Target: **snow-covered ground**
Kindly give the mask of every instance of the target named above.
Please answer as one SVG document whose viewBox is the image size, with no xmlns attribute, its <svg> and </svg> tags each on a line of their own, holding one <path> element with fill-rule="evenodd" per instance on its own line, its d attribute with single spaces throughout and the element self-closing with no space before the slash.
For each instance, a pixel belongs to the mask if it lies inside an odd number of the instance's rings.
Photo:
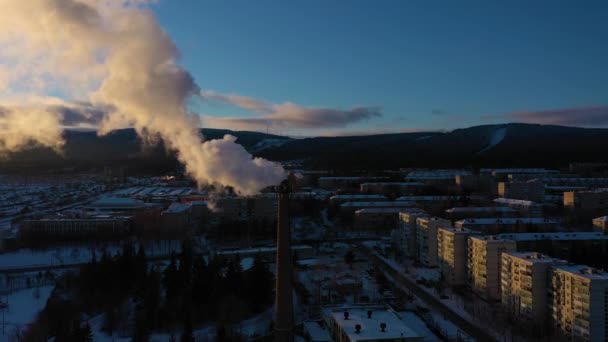
<svg viewBox="0 0 608 342">
<path fill-rule="evenodd" d="M 6 325 L 5 329 L 0 329 L 0 341 L 9 341 L 9 337 L 14 335 L 15 330 L 23 331 L 29 324 L 33 322 L 38 314 L 45 306 L 54 286 L 43 286 L 38 288 L 33 288 L 16 291 L 10 294 L 0 296 L 0 300 L 7 305 L 6 309 L 0 310 Z"/>
<path fill-rule="evenodd" d="M 505 136 L 506 136 L 507 128 L 505 127 L 501 127 L 494 131 L 492 136 L 490 139 L 489 145 L 484 148 L 477 153 L 481 154 L 497 145 L 504 140 Z"/>
<path fill-rule="evenodd" d="M 402 311 L 397 313 L 403 321 L 406 322 L 406 325 L 417 333 L 424 337 L 424 341 L 441 341 L 441 339 L 430 330 L 422 319 L 415 314 L 414 312 L 410 311 Z"/>
</svg>

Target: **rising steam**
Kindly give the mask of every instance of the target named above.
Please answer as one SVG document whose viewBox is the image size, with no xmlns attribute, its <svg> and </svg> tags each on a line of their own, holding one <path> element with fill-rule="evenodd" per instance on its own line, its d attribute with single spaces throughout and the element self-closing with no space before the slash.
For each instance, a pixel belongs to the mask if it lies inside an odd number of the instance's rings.
<svg viewBox="0 0 608 342">
<path fill-rule="evenodd" d="M 178 52 L 174 43 L 158 24 L 152 12 L 144 7 L 148 0 L 0 0 L 0 87 L 5 89 L 4 98 L 0 97 L 0 151 L 12 151 L 34 142 L 57 149 L 63 145 L 62 124 L 66 112 L 36 101 L 15 105 L 14 97 L 38 98 L 54 94 L 74 100 L 85 100 L 93 106 L 106 109 L 99 125 L 99 133 L 104 134 L 119 128 L 132 127 L 146 140 L 160 136 L 177 155 L 189 174 L 200 184 L 217 183 L 234 187 L 237 192 L 245 194 L 255 193 L 265 186 L 277 184 L 286 174 L 278 164 L 253 157 L 229 135 L 220 140 L 202 143 L 198 128 L 198 120 L 187 112 L 186 102 L 190 96 L 199 94 L 200 90 L 189 73 L 176 64 Z"/>
</svg>

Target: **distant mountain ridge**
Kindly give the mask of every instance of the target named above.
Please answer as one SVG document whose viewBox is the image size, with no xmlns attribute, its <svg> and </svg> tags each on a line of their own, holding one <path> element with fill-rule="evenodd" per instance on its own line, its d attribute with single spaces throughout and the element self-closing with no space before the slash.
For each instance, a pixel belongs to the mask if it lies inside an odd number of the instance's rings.
<svg viewBox="0 0 608 342">
<path fill-rule="evenodd" d="M 608 161 L 608 129 L 598 129 L 513 123 L 509 124 L 476 126 L 447 132 L 425 132 L 336 137 L 319 137 L 299 139 L 257 132 L 205 129 L 201 130 L 206 139 L 216 139 L 228 134 L 234 135 L 238 142 L 255 155 L 277 161 L 300 160 L 313 167 L 326 168 L 390 168 L 414 166 L 421 167 L 518 166 L 561 166 L 573 161 Z M 154 146 L 144 146 L 133 129 L 122 129 L 101 137 L 90 131 L 65 131 L 66 145 L 62 156 L 43 148 L 34 148 L 19 152 L 0 162 L 0 170 L 17 170 L 21 167 L 36 168 L 40 167 L 55 168 L 68 165 L 83 168 L 110 165 L 126 165 L 144 170 L 171 169 L 178 165 L 174 156 L 166 151 L 162 142 Z"/>
</svg>

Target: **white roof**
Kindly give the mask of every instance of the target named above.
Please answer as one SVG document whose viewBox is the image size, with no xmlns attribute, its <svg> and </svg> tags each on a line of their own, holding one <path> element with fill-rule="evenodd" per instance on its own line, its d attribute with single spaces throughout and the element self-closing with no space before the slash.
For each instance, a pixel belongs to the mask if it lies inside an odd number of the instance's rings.
<svg viewBox="0 0 608 342">
<path fill-rule="evenodd" d="M 605 222 L 608 221 L 608 216 L 601 216 L 603 217 L 598 217 L 593 219 L 593 221 L 601 221 Z"/>
<path fill-rule="evenodd" d="M 419 337 L 421 336 L 409 327 L 393 312 L 385 308 L 381 308 L 377 307 L 373 308 L 360 307 L 358 308 L 330 309 L 330 315 L 341 328 L 352 342 L 361 341 L 380 341 L 386 339 L 394 340 L 401 338 L 410 338 Z M 356 333 L 355 327 L 358 323 L 361 327 L 360 333 Z M 381 323 L 386 324 L 386 329 L 382 333 L 380 326 Z M 344 313 L 346 310 L 349 314 L 349 318 L 345 320 Z M 368 318 L 368 310 L 372 310 L 372 317 Z"/>
<path fill-rule="evenodd" d="M 532 201 L 516 199 L 504 198 L 497 198 L 493 200 L 496 203 L 500 203 L 516 205 L 525 206 L 539 206 L 541 205 L 537 203 Z"/>
<path fill-rule="evenodd" d="M 366 182 L 368 183 L 363 183 L 360 185 L 377 186 L 425 186 L 426 184 L 419 182 Z"/>
</svg>

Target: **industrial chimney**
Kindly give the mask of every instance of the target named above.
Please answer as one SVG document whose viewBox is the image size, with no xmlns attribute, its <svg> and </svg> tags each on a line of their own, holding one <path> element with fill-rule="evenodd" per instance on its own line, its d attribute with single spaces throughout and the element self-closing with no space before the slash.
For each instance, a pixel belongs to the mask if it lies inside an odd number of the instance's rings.
<svg viewBox="0 0 608 342">
<path fill-rule="evenodd" d="M 276 189 L 278 197 L 278 217 L 277 238 L 276 261 L 276 284 L 275 307 L 275 341 L 280 342 L 294 342 L 293 326 L 294 324 L 292 290 L 292 267 L 291 236 L 288 211 L 291 188 L 289 183 L 286 179 Z"/>
</svg>

